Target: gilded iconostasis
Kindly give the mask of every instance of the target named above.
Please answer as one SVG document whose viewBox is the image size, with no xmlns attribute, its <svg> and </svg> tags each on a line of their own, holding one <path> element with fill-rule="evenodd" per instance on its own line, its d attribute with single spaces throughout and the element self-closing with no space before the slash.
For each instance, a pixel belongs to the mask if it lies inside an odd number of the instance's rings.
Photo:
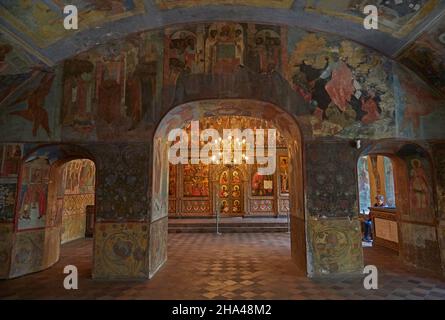
<svg viewBox="0 0 445 320">
<path fill-rule="evenodd" d="M 257 164 L 247 164 L 245 160 L 242 164 L 231 164 L 227 165 L 220 163 L 200 164 L 181 164 L 169 166 L 169 217 L 207 217 L 219 214 L 224 217 L 243 216 L 274 216 L 285 215 L 289 213 L 289 205 L 288 152 L 284 139 L 277 130 L 277 160 L 275 173 L 270 175 L 259 175 Z M 273 129 L 272 125 L 266 120 L 243 116 L 221 116 L 204 118 L 200 122 L 200 127 L 207 129 L 212 128 L 222 133 L 224 129 L 230 129 L 235 128 L 243 130 L 248 128 L 257 129 Z M 190 123 L 185 128 L 188 133 L 190 132 Z"/>
</svg>

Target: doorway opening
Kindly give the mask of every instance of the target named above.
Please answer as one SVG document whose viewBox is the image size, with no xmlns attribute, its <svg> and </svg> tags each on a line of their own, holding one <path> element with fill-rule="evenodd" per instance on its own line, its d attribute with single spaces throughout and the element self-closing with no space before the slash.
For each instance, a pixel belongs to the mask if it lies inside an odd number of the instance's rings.
<svg viewBox="0 0 445 320">
<path fill-rule="evenodd" d="M 365 264 L 379 264 L 390 267 L 394 261 L 399 261 L 402 267 L 419 269 L 429 272 L 440 274 L 441 270 L 439 242 L 437 236 L 437 213 L 434 204 L 434 182 L 431 158 L 426 150 L 417 144 L 405 141 L 389 140 L 383 140 L 368 146 L 359 158 L 357 162 L 360 216 L 362 224 L 363 248 Z"/>
<path fill-rule="evenodd" d="M 235 221 L 246 232 L 246 226 L 256 222 L 266 222 L 267 219 L 284 222 L 284 232 L 290 231 L 290 244 L 292 256 L 300 269 L 306 272 L 306 255 L 305 222 L 303 203 L 303 184 L 301 142 L 301 135 L 297 122 L 291 115 L 272 104 L 253 100 L 225 99 L 223 100 L 206 100 L 187 103 L 174 108 L 166 114 L 158 126 L 154 139 L 153 190 L 152 223 L 170 218 L 169 224 L 180 222 L 184 225 L 185 218 L 197 225 L 198 220 L 208 219 L 215 226 L 217 216 L 224 222 Z M 244 161 L 228 163 L 218 162 L 218 153 L 208 164 L 202 163 L 169 164 L 168 151 L 175 141 L 168 141 L 169 132 L 174 129 L 188 129 L 193 121 L 199 121 L 201 129 L 212 129 L 219 132 L 224 129 L 238 129 L 242 132 L 246 129 L 276 129 L 277 136 L 276 151 L 274 155 L 275 169 L 272 174 L 260 174 L 258 170 L 259 165 Z M 245 138 L 225 137 L 242 148 Z M 210 141 L 206 139 L 200 142 L 202 147 Z M 246 155 L 242 154 L 240 159 L 244 160 Z M 210 232 L 217 232 L 214 226 Z M 169 208 L 164 213 L 162 208 Z"/>
<path fill-rule="evenodd" d="M 23 159 L 19 176 L 18 192 L 15 219 L 15 228 L 17 240 L 14 249 L 15 256 L 11 265 L 10 277 L 15 277 L 46 269 L 58 262 L 65 245 L 78 246 L 81 250 L 80 254 L 86 257 L 86 263 L 92 264 L 93 242 L 89 239 L 93 237 L 95 214 L 95 186 L 96 168 L 93 159 L 88 152 L 76 146 L 60 144 L 62 145 L 46 145 L 30 151 Z"/>
</svg>

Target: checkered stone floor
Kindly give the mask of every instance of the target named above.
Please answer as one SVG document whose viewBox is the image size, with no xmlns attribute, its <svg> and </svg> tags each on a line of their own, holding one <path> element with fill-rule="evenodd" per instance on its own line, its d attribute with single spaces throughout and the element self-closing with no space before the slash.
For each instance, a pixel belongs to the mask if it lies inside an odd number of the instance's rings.
<svg viewBox="0 0 445 320">
<path fill-rule="evenodd" d="M 62 246 L 60 261 L 50 269 L 16 279 L 0 281 L 0 298 L 5 299 L 206 299 L 436 299 L 445 300 L 445 281 L 430 275 L 414 271 L 404 266 L 392 252 L 382 248 L 365 248 L 365 263 L 376 265 L 379 270 L 379 290 L 364 290 L 362 276 L 344 276 L 331 279 L 309 279 L 298 272 L 290 257 L 290 246 L 289 233 L 233 233 L 218 236 L 214 234 L 169 234 L 168 261 L 153 279 L 145 281 L 91 281 L 91 264 L 92 240 L 80 240 Z M 63 290 L 63 267 L 69 264 L 77 265 L 79 272 L 79 290 Z"/>
</svg>

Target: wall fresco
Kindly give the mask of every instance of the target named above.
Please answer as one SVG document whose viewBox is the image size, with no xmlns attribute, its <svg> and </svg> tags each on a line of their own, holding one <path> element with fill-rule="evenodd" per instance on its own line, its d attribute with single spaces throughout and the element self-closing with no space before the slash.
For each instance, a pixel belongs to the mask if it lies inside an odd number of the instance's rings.
<svg viewBox="0 0 445 320">
<path fill-rule="evenodd" d="M 409 211 L 405 212 L 402 212 L 403 218 L 405 220 L 420 222 L 433 222 L 435 218 L 435 210 L 433 192 L 433 175 L 431 163 L 426 152 L 416 145 L 410 144 L 406 144 L 398 151 L 397 155 L 405 161 L 408 180 L 408 191 Z"/>
<path fill-rule="evenodd" d="M 306 206 L 309 215 L 323 217 L 343 217 L 357 215 L 358 211 L 356 182 L 357 184 L 356 168 L 357 150 L 352 148 L 347 142 L 311 142 L 306 144 L 306 173 L 307 177 L 306 182 Z"/>
<path fill-rule="evenodd" d="M 436 184 L 438 201 L 439 217 L 445 217 L 445 144 L 441 143 L 433 144 L 433 155 L 436 178 Z"/>
<path fill-rule="evenodd" d="M 288 35 L 289 61 L 287 69 L 288 79 L 294 90 L 304 97 L 306 101 L 312 105 L 314 110 L 309 118 L 314 136 L 321 136 L 336 135 L 346 137 L 372 136 L 378 138 L 392 135 L 394 126 L 393 108 L 394 100 L 391 82 L 391 62 L 383 57 L 351 42 L 320 34 L 310 33 L 296 29 L 289 29 Z"/>
<path fill-rule="evenodd" d="M 445 120 L 444 98 L 434 91 L 416 75 L 401 66 L 397 66 L 394 70 L 394 88 L 396 99 L 396 108 L 395 108 L 397 128 L 397 136 L 408 138 L 433 139 L 442 139 L 444 134 L 442 125 Z"/>
<path fill-rule="evenodd" d="M 72 30 L 66 30 L 62 28 L 64 19 L 63 10 L 65 6 L 73 3 L 65 0 L 39 1 L 26 1 L 4 0 L 0 6 L 0 14 L 5 19 L 15 28 L 31 37 L 33 41 L 42 47 L 47 46 L 67 35 Z M 78 10 L 80 31 L 100 24 L 106 21 L 113 21 L 145 12 L 144 11 L 144 5 L 142 0 L 117 1 L 90 1 L 82 0 L 74 2 Z"/>
<path fill-rule="evenodd" d="M 445 94 L 445 23 L 442 19 L 426 32 L 422 35 L 398 57 L 398 60 L 421 76 L 430 83 Z"/>
<path fill-rule="evenodd" d="M 8 278 L 9 274 L 10 267 L 11 261 L 11 253 L 13 245 L 13 224 L 5 224 L 3 222 L 0 226 L 0 279 Z"/>
<path fill-rule="evenodd" d="M 23 144 L 4 144 L 0 146 L 0 154 L 1 158 L 0 163 L 0 177 L 17 177 L 19 172 L 21 159 L 23 155 Z"/>
<path fill-rule="evenodd" d="M 61 98 L 60 83 L 61 85 L 61 69 L 59 68 L 45 70 L 41 68 L 35 69 L 26 74 L 16 75 L 10 75 L 3 77 L 1 91 L 2 98 L 0 101 L 0 124 L 4 127 L 6 122 L 9 130 L 2 130 L 1 141 L 58 141 L 60 137 L 59 117 Z"/>
<path fill-rule="evenodd" d="M 157 30 L 132 35 L 126 38 L 98 47 L 64 62 L 63 103 L 62 116 L 63 138 L 67 140 L 119 140 L 126 139 L 148 141 L 150 131 L 159 112 L 160 97 L 162 81 L 162 33 Z"/>
<path fill-rule="evenodd" d="M 95 227 L 95 237 L 93 278 L 105 278 L 109 279 L 116 278 L 147 278 L 148 274 L 146 267 L 146 251 L 148 247 L 148 224 L 144 223 L 102 223 L 98 222 Z"/>
<path fill-rule="evenodd" d="M 15 277 L 44 269 L 47 266 L 43 266 L 44 256 L 45 234 L 45 230 L 41 229 L 42 230 L 36 230 L 16 233 L 13 250 L 10 277 Z"/>
<path fill-rule="evenodd" d="M 87 146 L 89 151 L 94 155 L 97 173 L 96 192 L 96 211 L 97 221 L 108 220 L 140 220 L 147 219 L 150 208 L 148 199 L 149 163 L 148 146 L 144 143 L 122 144 L 112 144 L 96 144 Z M 166 167 L 166 176 L 168 171 Z M 167 198 L 167 190 L 165 195 Z"/>
<path fill-rule="evenodd" d="M 310 268 L 308 271 L 310 275 L 317 276 L 334 273 L 363 272 L 363 257 L 362 250 L 360 222 L 355 219 L 351 220 L 347 219 L 314 219 L 310 218 L 308 222 L 308 247 Z"/>
<path fill-rule="evenodd" d="M 209 166 L 201 163 L 196 165 L 192 165 L 186 164 L 182 166 L 183 173 L 183 197 L 209 197 Z"/>
<path fill-rule="evenodd" d="M 90 160 L 82 159 L 80 160 L 73 160 L 66 163 L 60 168 L 59 184 L 57 187 L 57 195 L 56 206 L 56 211 L 62 210 L 61 222 L 62 228 L 62 243 L 85 237 L 86 223 L 86 206 L 95 204 L 95 164 Z M 57 206 L 62 206 L 62 208 L 57 208 Z"/>
<path fill-rule="evenodd" d="M 417 267 L 427 269 L 439 273 L 441 272 L 441 261 L 439 244 L 436 232 L 436 227 L 432 226 L 414 224 L 410 223 L 401 223 L 400 226 L 403 237 L 403 241 L 401 243 L 401 257 L 407 262 Z"/>
<path fill-rule="evenodd" d="M 190 7 L 210 5 L 232 5 L 255 6 L 260 7 L 283 8 L 290 8 L 295 0 L 155 0 L 157 6 L 161 9 L 171 9 L 181 7 Z"/>
<path fill-rule="evenodd" d="M 23 165 L 22 169 L 20 189 L 18 200 L 17 215 L 18 229 L 20 230 L 38 228 L 44 228 L 46 224 L 47 202 L 50 165 L 47 157 L 40 157 Z"/>
<path fill-rule="evenodd" d="M 4 32 L 0 30 L 0 77 L 2 80 L 2 84 L 5 79 L 8 79 L 12 82 L 16 82 L 13 80 L 18 80 L 26 78 L 27 74 L 32 67 L 37 63 L 37 59 L 22 49 L 22 48 L 13 38 L 9 36 Z M 3 75 L 16 75 L 13 77 L 6 77 Z M 0 95 L 1 99 L 4 97 L 3 92 Z M 2 85 L 2 91 L 4 89 Z"/>
<path fill-rule="evenodd" d="M 73 240 L 85 237 L 86 223 L 86 206 L 90 205 L 94 205 L 94 193 L 92 194 L 66 195 L 63 199 L 63 206 L 62 229 L 62 233 L 61 242 L 62 244 Z"/>
<path fill-rule="evenodd" d="M 203 117 L 241 116 L 262 117 L 278 128 L 294 147 L 300 136 L 294 116 L 306 141 L 305 147 L 306 209 L 308 217 L 322 219 L 312 223 L 308 236 L 311 245 L 309 249 L 315 274 L 356 270 L 361 257 L 356 243 L 361 237 L 355 226 L 346 230 L 347 221 L 336 218 L 357 215 L 356 178 L 356 161 L 359 151 L 350 145 L 349 139 L 370 138 L 443 139 L 444 109 L 439 107 L 444 100 L 413 74 L 371 50 L 334 36 L 303 31 L 299 29 L 249 23 L 220 22 L 170 27 L 163 30 L 138 33 L 82 53 L 52 70 L 34 70 L 22 77 L 8 78 L 6 89 L 2 87 L 0 105 L 1 141 L 79 142 L 97 158 L 97 232 L 101 233 L 95 247 L 96 258 L 95 273 L 96 277 L 145 277 L 163 262 L 164 227 L 153 230 L 153 247 L 148 252 L 148 225 L 123 223 L 130 220 L 163 222 L 168 213 L 169 188 L 166 132 L 192 119 Z M 45 190 L 29 188 L 40 174 L 24 173 L 18 199 L 19 230 L 45 226 L 49 230 L 19 232 L 13 255 L 13 274 L 17 275 L 37 270 L 55 259 L 55 255 L 48 255 L 45 248 L 55 245 L 59 212 L 50 207 L 51 217 L 47 213 L 43 199 Z M 434 213 L 425 208 L 434 204 L 434 200 L 423 197 L 431 190 L 425 187 L 424 176 L 429 180 L 433 169 L 424 159 L 404 157 L 410 177 L 411 207 L 409 217 L 419 221 L 430 220 Z M 14 179 L 19 156 L 17 147 L 3 152 L 0 176 Z M 84 185 L 69 174 L 66 178 L 71 194 L 93 187 L 90 182 Z M 188 203 L 178 201 L 175 206 L 187 205 L 191 210 L 210 211 L 211 207 L 198 202 Z M 172 107 L 181 102 L 186 102 L 163 119 L 153 142 L 153 131 L 162 115 Z M 285 176 L 274 180 L 274 193 L 286 191 Z M 271 202 L 256 203 L 258 210 L 270 208 Z M 4 216 L 9 219 L 12 206 L 3 205 Z M 14 187 L 12 182 L 7 191 L 0 189 L 9 198 Z M 284 207 L 290 203 L 281 201 L 272 204 Z M 324 141 L 326 137 L 338 138 L 337 142 Z M 252 97 L 263 100 L 255 103 L 247 99 Z M 16 89 L 19 82 L 26 82 L 21 89 Z M 297 207 L 296 213 L 302 216 L 304 211 Z M 55 152 L 54 161 L 63 157 Z M 156 257 L 152 265 L 147 256 Z M 409 260 L 419 259 L 416 252 Z M 223 98 L 211 101 L 204 99 Z"/>
</svg>

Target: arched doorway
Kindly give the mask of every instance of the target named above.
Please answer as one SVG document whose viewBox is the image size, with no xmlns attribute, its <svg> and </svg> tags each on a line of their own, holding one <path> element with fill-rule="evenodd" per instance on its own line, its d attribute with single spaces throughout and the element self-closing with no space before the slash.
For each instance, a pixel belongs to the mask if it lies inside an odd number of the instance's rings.
<svg viewBox="0 0 445 320">
<path fill-rule="evenodd" d="M 18 192 L 16 204 L 14 226 L 16 237 L 12 250 L 12 256 L 9 277 L 13 278 L 49 268 L 59 260 L 61 251 L 61 245 L 74 240 L 83 239 L 92 235 L 95 207 L 95 180 L 96 172 L 94 159 L 89 152 L 78 146 L 65 144 L 57 144 L 40 146 L 27 152 L 22 160 L 19 175 Z M 92 241 L 90 241 L 89 250 L 92 264 Z"/>
<path fill-rule="evenodd" d="M 365 262 L 372 263 L 372 259 L 376 258 L 377 249 L 384 248 L 388 253 L 392 252 L 394 259 L 399 258 L 406 265 L 432 272 L 441 275 L 441 268 L 440 251 L 437 230 L 437 210 L 435 206 L 434 191 L 433 164 L 429 154 L 424 147 L 414 142 L 395 140 L 382 140 L 367 146 L 358 159 L 359 195 L 360 210 L 362 215 L 362 219 L 370 221 L 372 236 L 372 246 L 366 245 L 364 249 L 364 256 Z M 369 216 L 365 208 L 369 207 Z"/>
<path fill-rule="evenodd" d="M 198 121 L 203 118 L 221 115 L 230 116 L 247 116 L 265 120 L 271 123 L 288 140 L 288 158 L 282 163 L 287 165 L 283 185 L 289 184 L 289 189 L 295 191 L 288 194 L 288 207 L 290 211 L 291 239 L 291 253 L 299 269 L 307 272 L 306 257 L 305 214 L 303 203 L 304 194 L 303 187 L 302 152 L 302 139 L 299 127 L 296 119 L 285 111 L 273 104 L 253 100 L 226 99 L 222 100 L 204 100 L 182 104 L 170 110 L 160 122 L 154 135 L 152 190 L 152 209 L 150 221 L 151 234 L 156 236 L 150 239 L 150 252 L 156 250 L 157 258 L 151 263 L 149 276 L 153 276 L 166 260 L 166 248 L 168 209 L 168 194 L 172 192 L 168 185 L 169 176 L 168 154 L 170 143 L 167 138 L 170 131 L 179 128 L 192 121 Z M 245 179 L 242 171 L 227 168 L 220 171 L 215 179 L 218 192 L 228 193 L 223 197 L 227 199 L 228 214 L 239 214 L 233 212 L 235 201 L 239 211 L 245 211 L 245 201 L 241 203 L 242 195 L 247 193 L 242 183 L 238 184 L 235 171 L 241 176 L 240 182 Z M 157 248 L 153 245 L 158 245 L 163 241 L 163 248 Z M 288 190 L 285 186 L 281 193 L 285 195 Z M 224 177 L 224 171 L 227 178 L 221 183 L 220 179 Z M 279 185 L 275 182 L 271 182 L 274 187 Z M 263 189 L 269 189 L 268 182 Z M 236 202 L 238 193 L 240 197 L 239 202 Z M 275 165 L 280 166 L 275 158 Z M 235 190 L 237 185 L 239 189 Z"/>
</svg>

